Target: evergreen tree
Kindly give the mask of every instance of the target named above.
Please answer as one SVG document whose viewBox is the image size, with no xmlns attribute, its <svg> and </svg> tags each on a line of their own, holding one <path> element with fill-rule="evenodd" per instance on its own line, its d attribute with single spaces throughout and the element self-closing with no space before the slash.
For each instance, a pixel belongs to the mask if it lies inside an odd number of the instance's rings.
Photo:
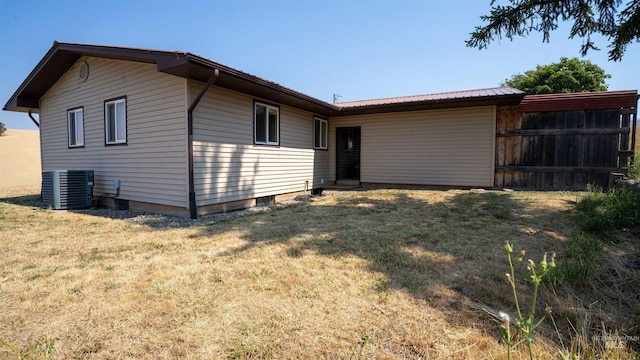
<svg viewBox="0 0 640 360">
<path fill-rule="evenodd" d="M 609 39 L 609 59 L 615 61 L 621 60 L 628 45 L 633 42 L 640 42 L 640 0 L 624 0 L 629 2 L 622 6 L 622 0 L 509 0 L 510 6 L 495 5 L 496 0 L 492 0 L 490 15 L 481 16 L 481 20 L 489 23 L 483 26 L 477 26 L 471 36 L 466 42 L 467 46 L 484 49 L 496 38 L 505 37 L 512 40 L 515 36 L 526 36 L 531 32 L 543 32 L 543 41 L 548 42 L 550 32 L 556 29 L 560 21 L 566 21 L 573 22 L 569 38 L 579 37 L 585 39 L 581 49 L 582 56 L 586 55 L 590 49 L 598 50 L 590 36 L 594 34 L 601 34 Z"/>
</svg>

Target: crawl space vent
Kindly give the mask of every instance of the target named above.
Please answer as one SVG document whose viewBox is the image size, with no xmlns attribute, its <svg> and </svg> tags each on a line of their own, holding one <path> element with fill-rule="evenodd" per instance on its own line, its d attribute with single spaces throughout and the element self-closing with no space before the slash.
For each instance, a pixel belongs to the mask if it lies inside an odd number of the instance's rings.
<svg viewBox="0 0 640 360">
<path fill-rule="evenodd" d="M 82 63 L 79 68 L 79 78 L 82 82 L 86 82 L 88 80 L 89 72 L 89 65 L 86 61 Z"/>
</svg>

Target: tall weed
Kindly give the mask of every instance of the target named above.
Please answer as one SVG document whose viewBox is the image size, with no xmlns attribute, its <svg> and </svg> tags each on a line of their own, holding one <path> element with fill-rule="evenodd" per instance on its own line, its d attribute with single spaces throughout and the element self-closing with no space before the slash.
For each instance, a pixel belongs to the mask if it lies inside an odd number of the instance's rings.
<svg viewBox="0 0 640 360">
<path fill-rule="evenodd" d="M 506 278 L 511 287 L 517 315 L 513 322 L 508 314 L 503 312 L 499 313 L 502 323 L 501 332 L 501 336 L 507 347 L 507 358 L 511 360 L 511 349 L 516 344 L 516 340 L 519 334 L 523 334 L 528 350 L 529 358 L 533 360 L 534 356 L 532 345 L 535 339 L 534 333 L 536 329 L 551 312 L 550 308 L 547 307 L 545 316 L 541 319 L 535 320 L 537 297 L 540 284 L 544 277 L 552 270 L 556 267 L 555 260 L 555 253 L 550 257 L 550 261 L 547 261 L 547 254 L 545 253 L 542 260 L 537 264 L 530 258 L 526 263 L 526 267 L 532 286 L 532 299 L 528 311 L 525 306 L 521 307 L 515 281 L 515 268 L 523 261 L 525 254 L 524 250 L 520 251 L 519 255 L 514 258 L 512 257 L 513 247 L 508 241 L 504 248 L 507 255 L 510 271 L 506 274 Z M 515 329 L 515 332 L 511 332 L 512 325 Z"/>
</svg>

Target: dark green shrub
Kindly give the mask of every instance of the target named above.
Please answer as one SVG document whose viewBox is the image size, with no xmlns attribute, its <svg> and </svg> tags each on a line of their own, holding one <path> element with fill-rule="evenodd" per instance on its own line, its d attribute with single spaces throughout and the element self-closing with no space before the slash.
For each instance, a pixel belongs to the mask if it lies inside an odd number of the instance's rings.
<svg viewBox="0 0 640 360">
<path fill-rule="evenodd" d="M 614 189 L 607 192 L 596 191 L 586 196 L 576 204 L 577 215 L 576 220 L 581 230 L 590 233 L 600 236 L 607 239 L 611 239 L 614 231 L 630 231 L 635 233 L 640 232 L 640 190 L 632 188 L 625 189 Z"/>
<path fill-rule="evenodd" d="M 4 135 L 4 132 L 5 134 L 6 129 L 5 125 L 1 122 L 0 123 L 0 136 Z"/>
</svg>

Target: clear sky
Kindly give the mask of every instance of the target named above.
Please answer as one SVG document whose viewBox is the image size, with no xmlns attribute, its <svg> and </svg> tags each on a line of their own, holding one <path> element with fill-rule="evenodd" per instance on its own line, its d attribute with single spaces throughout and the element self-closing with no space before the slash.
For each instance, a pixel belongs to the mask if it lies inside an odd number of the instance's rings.
<svg viewBox="0 0 640 360">
<path fill-rule="evenodd" d="M 334 92 L 341 95 L 341 101 L 348 101 L 494 87 L 514 74 L 559 61 L 561 57 L 579 57 L 580 39 L 567 40 L 568 25 L 553 33 L 550 43 L 543 43 L 541 34 L 533 33 L 529 37 L 495 42 L 486 50 L 467 48 L 464 42 L 477 24 L 481 26 L 480 16 L 489 13 L 490 0 L 359 1 L 337 0 L 316 1 L 306 0 L 269 1 L 115 0 L 96 1 L 42 0 L 0 0 L 0 105 L 4 105 L 52 45 L 53 41 L 186 51 L 266 79 L 331 103 Z M 621 63 L 607 61 L 606 39 L 598 39 L 602 51 L 590 53 L 585 59 L 597 64 L 613 77 L 607 81 L 610 90 L 640 89 L 640 43 L 631 43 Z M 0 118 L 7 128 L 36 129 L 26 114 L 1 111 Z"/>
</svg>

